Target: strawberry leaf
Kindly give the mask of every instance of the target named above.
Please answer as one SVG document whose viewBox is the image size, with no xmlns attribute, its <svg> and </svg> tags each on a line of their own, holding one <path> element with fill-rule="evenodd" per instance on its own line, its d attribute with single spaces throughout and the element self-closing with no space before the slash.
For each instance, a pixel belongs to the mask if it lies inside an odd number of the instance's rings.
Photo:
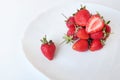
<svg viewBox="0 0 120 80">
<path fill-rule="evenodd" d="M 105 40 L 101 40 L 103 39 L 100 40 L 103 46 L 105 45 Z"/>
<path fill-rule="evenodd" d="M 85 9 L 86 9 L 86 6 L 83 6 L 81 3 L 81 7 L 80 10 Z"/>
<path fill-rule="evenodd" d="M 46 38 L 46 34 L 44 38 L 43 36 L 43 39 L 39 40 L 44 44 L 48 43 L 48 42 Z"/>
<path fill-rule="evenodd" d="M 105 23 L 107 24 L 111 23 L 110 22 L 110 20 Z"/>
</svg>

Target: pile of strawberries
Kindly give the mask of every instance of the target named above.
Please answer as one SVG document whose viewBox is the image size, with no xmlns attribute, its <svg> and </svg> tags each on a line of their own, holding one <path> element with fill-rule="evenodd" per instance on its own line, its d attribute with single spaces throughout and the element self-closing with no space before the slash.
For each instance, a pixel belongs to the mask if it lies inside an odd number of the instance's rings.
<svg viewBox="0 0 120 80">
<path fill-rule="evenodd" d="M 78 52 L 83 52 L 88 50 L 93 51 L 100 50 L 102 47 L 103 49 L 104 43 L 108 37 L 111 31 L 111 29 L 109 25 L 107 25 L 111 22 L 109 21 L 106 22 L 103 18 L 99 13 L 95 14 L 91 14 L 86 8 L 85 5 L 83 8 L 82 6 L 80 10 L 79 10 L 71 16 L 66 20 L 66 25 L 68 29 L 66 37 L 65 35 L 64 38 L 67 42 L 67 43 L 72 42 L 74 42 L 73 47 L 72 45 L 73 50 L 80 51 Z"/>
<path fill-rule="evenodd" d="M 111 29 L 109 25 L 107 25 L 111 22 L 109 21 L 106 22 L 103 18 L 99 13 L 95 14 L 91 14 L 86 8 L 85 5 L 83 8 L 82 6 L 80 10 L 79 10 L 71 16 L 65 21 L 66 23 L 66 25 L 68 29 L 67 33 L 64 37 L 64 38 L 66 42 L 66 43 L 73 42 L 74 44 L 72 45 L 72 49 L 80 52 L 88 51 L 88 50 L 92 51 L 96 51 L 102 49 L 105 44 L 104 44 L 107 39 L 109 36 L 111 32 Z M 43 54 L 48 60 L 52 60 L 54 58 L 55 50 L 56 52 L 56 47 L 53 41 L 52 40 L 48 41 L 47 42 L 46 36 L 40 41 L 43 43 L 40 48 Z"/>
</svg>

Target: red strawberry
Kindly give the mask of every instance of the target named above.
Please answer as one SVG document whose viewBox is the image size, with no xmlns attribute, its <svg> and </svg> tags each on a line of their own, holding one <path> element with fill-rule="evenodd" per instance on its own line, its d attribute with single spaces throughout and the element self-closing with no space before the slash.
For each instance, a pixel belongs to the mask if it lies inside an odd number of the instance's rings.
<svg viewBox="0 0 120 80">
<path fill-rule="evenodd" d="M 77 37 L 75 32 L 75 28 L 69 28 L 68 32 L 67 30 L 67 34 L 68 38 L 70 36 L 74 37 L 71 39 L 75 40 L 79 38 Z"/>
<path fill-rule="evenodd" d="M 106 24 L 105 26 L 106 30 L 104 30 L 108 33 L 112 32 L 111 31 L 111 30 L 110 26 Z"/>
<path fill-rule="evenodd" d="M 52 60 L 54 57 L 55 52 L 56 48 L 55 43 L 54 45 L 54 41 L 53 43 L 51 39 L 49 42 L 48 42 L 46 38 L 46 36 L 40 41 L 44 44 L 41 45 L 41 50 L 43 54 L 48 60 Z"/>
<path fill-rule="evenodd" d="M 81 39 L 79 40 L 73 44 L 72 48 L 77 51 L 82 52 L 89 50 L 88 49 L 88 41 L 84 39 Z"/>
<path fill-rule="evenodd" d="M 88 39 L 89 37 L 88 33 L 86 32 L 84 28 L 80 29 L 79 29 L 77 33 L 77 37 L 81 39 Z"/>
<path fill-rule="evenodd" d="M 93 39 L 101 39 L 105 36 L 104 35 L 103 31 L 98 31 L 100 32 L 97 32 L 90 34 L 90 37 Z"/>
<path fill-rule="evenodd" d="M 74 17 L 69 17 L 67 21 L 66 22 L 67 27 L 70 28 L 75 28 L 75 22 Z"/>
<path fill-rule="evenodd" d="M 95 39 L 91 42 L 90 46 L 90 50 L 93 51 L 99 50 L 104 47 L 103 46 L 103 45 L 100 40 L 96 39 Z"/>
<path fill-rule="evenodd" d="M 98 15 L 92 15 L 88 22 L 86 26 L 86 29 L 87 33 L 94 33 L 102 30 L 104 26 L 104 20 Z"/>
<path fill-rule="evenodd" d="M 69 36 L 73 36 L 75 32 L 75 28 L 69 28 L 68 32 L 67 30 L 67 35 Z"/>
<path fill-rule="evenodd" d="M 75 40 L 79 39 L 78 38 L 76 34 L 74 34 L 72 39 Z"/>
<path fill-rule="evenodd" d="M 90 14 L 88 10 L 84 8 L 83 8 L 80 10 L 74 15 L 75 23 L 80 26 L 86 26 L 87 23 L 90 17 Z"/>
<path fill-rule="evenodd" d="M 102 39 L 106 40 L 109 36 L 111 32 L 111 30 L 110 26 L 106 24 L 103 31 L 104 31 L 104 38 Z"/>
</svg>

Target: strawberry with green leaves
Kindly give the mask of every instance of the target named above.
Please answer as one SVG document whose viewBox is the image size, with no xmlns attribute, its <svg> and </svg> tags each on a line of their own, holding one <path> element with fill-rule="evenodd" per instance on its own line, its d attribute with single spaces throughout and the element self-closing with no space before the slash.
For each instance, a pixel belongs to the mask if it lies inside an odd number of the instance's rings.
<svg viewBox="0 0 120 80">
<path fill-rule="evenodd" d="M 104 33 L 104 38 L 102 39 L 106 40 L 109 36 L 111 32 L 111 27 L 107 24 L 106 23 L 103 31 Z"/>
<path fill-rule="evenodd" d="M 44 56 L 49 60 L 53 60 L 56 49 L 56 47 L 53 41 L 51 39 L 49 42 L 47 41 L 46 36 L 41 40 L 42 44 L 40 48 Z"/>
<path fill-rule="evenodd" d="M 76 34 L 76 29 L 74 28 L 69 28 L 67 32 L 67 35 L 65 36 L 72 37 L 72 40 L 77 40 L 78 38 Z"/>
</svg>

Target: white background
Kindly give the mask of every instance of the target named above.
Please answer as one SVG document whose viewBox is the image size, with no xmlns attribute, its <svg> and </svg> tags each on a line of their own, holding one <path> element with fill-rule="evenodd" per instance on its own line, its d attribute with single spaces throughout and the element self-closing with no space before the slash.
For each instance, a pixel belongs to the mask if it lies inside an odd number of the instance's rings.
<svg viewBox="0 0 120 80">
<path fill-rule="evenodd" d="M 26 28 L 28 27 L 29 23 L 39 15 L 44 12 L 53 7 L 59 5 L 63 3 L 69 3 L 70 0 L 0 0 L 0 80 L 50 80 L 41 73 L 34 68 L 29 62 L 26 58 L 22 49 L 21 41 L 24 34 Z M 95 3 L 110 7 L 120 11 L 120 5 L 119 7 L 120 1 L 118 0 L 72 0 L 74 1 L 78 1 L 82 2 L 82 1 L 86 2 Z"/>
</svg>

